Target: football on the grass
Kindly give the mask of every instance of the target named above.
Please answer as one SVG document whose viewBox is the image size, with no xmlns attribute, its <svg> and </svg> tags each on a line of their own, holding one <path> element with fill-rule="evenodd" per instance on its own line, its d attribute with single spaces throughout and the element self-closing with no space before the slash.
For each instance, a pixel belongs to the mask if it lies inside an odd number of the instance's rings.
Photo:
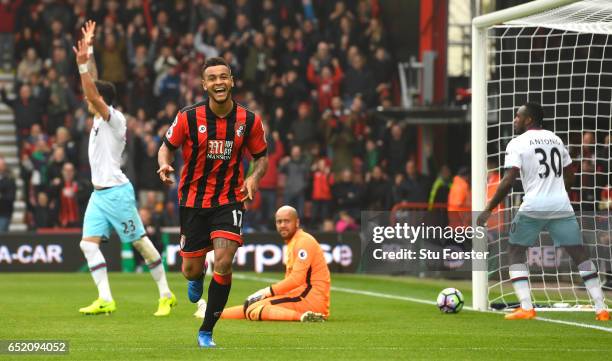
<svg viewBox="0 0 612 361">
<path fill-rule="evenodd" d="M 458 289 L 452 288 L 446 288 L 440 292 L 437 298 L 437 305 L 440 310 L 445 313 L 456 313 L 460 312 L 464 305 L 464 299 L 462 293 Z"/>
</svg>

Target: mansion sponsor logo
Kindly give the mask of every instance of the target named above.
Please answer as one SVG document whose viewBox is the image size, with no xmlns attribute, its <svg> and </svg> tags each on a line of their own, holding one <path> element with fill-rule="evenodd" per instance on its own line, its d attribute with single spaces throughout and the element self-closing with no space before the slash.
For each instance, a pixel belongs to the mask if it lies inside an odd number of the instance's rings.
<svg viewBox="0 0 612 361">
<path fill-rule="evenodd" d="M 233 141 L 225 140 L 208 140 L 207 159 L 222 160 L 230 160 L 233 148 Z"/>
</svg>

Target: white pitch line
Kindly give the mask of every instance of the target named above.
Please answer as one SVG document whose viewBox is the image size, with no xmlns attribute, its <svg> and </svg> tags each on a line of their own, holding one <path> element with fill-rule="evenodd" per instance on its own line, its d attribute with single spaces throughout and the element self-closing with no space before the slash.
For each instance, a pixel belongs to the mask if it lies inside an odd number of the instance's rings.
<svg viewBox="0 0 612 361">
<path fill-rule="evenodd" d="M 428 305 L 436 305 L 436 302 L 412 297 L 402 296 L 363 290 L 344 288 L 332 286 L 330 290 L 334 291 L 348 293 L 388 299 L 399 300 Z M 612 333 L 612 328 L 588 324 L 540 317 L 536 317 L 536 320 L 546 322 L 597 330 Z M 238 274 L 233 277 L 240 279 L 274 283 L 280 280 L 276 279 L 262 277 L 256 277 Z M 502 314 L 502 312 L 496 311 L 480 311 L 482 312 L 498 314 Z M 470 311 L 474 311 L 473 307 L 464 306 L 464 309 Z"/>
</svg>

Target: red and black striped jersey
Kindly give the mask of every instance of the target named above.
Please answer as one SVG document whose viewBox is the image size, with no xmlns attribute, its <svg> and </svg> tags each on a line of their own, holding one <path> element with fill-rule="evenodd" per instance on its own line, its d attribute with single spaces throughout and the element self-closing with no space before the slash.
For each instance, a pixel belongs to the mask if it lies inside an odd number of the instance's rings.
<svg viewBox="0 0 612 361">
<path fill-rule="evenodd" d="M 184 163 L 178 190 L 179 206 L 194 208 L 210 208 L 241 201 L 245 196 L 241 190 L 244 179 L 242 163 L 243 154 L 247 149 L 255 159 L 266 154 L 267 148 L 262 121 L 260 117 L 236 102 L 231 112 L 224 118 L 218 117 L 209 107 L 207 100 L 180 110 L 163 140 L 168 147 L 174 150 L 181 146 Z"/>
</svg>

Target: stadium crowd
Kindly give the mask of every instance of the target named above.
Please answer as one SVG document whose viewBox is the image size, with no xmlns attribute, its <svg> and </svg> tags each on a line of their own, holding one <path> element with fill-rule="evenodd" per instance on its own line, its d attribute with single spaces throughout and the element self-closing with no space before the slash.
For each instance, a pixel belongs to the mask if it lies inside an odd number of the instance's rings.
<svg viewBox="0 0 612 361">
<path fill-rule="evenodd" d="M 469 208 L 469 172 L 463 169 L 454 177 L 447 166 L 430 167 L 435 178 L 419 174 L 415 160 L 416 138 L 402 124 L 375 122 L 367 110 L 392 106 L 396 97 L 395 68 L 377 0 L 302 0 L 164 1 L 144 0 L 112 1 L 91 0 L 39 1 L 17 0 L 0 5 L 0 21 L 5 31 L 15 33 L 16 97 L 11 100 L 1 88 L 2 100 L 14 108 L 22 176 L 26 186 L 27 223 L 30 228 L 80 226 L 91 189 L 87 148 L 93 117 L 87 113 L 82 97 L 72 48 L 86 19 L 98 22 L 95 55 L 101 79 L 115 83 L 119 95 L 117 105 L 129 117 L 124 169 L 137 189 L 139 205 L 157 225 L 178 225 L 176 184 L 168 190 L 155 175 L 159 142 L 180 108 L 204 99 L 199 72 L 206 57 L 221 56 L 231 65 L 235 80 L 234 98 L 264 117 L 270 162 L 258 195 L 245 222 L 246 229 L 269 229 L 279 203 L 292 204 L 313 228 L 341 231 L 356 229 L 362 209 L 387 210 L 399 202 L 452 203 L 459 209 Z"/>
</svg>

